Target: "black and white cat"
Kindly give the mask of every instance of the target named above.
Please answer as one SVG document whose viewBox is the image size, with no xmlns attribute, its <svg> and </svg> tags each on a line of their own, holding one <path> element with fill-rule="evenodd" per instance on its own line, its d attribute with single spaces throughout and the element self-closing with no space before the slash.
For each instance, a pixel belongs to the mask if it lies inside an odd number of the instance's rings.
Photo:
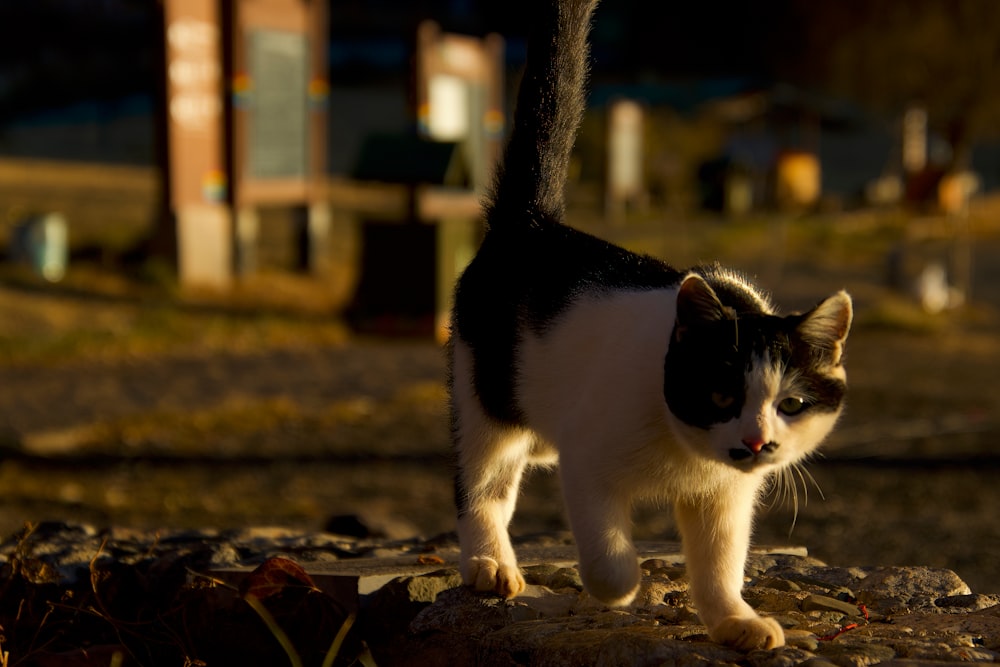
<svg viewBox="0 0 1000 667">
<path fill-rule="evenodd" d="M 564 188 L 570 155 L 583 111 L 588 58 L 587 36 L 596 0 L 547 0 L 538 4 L 539 23 L 528 42 L 528 61 L 518 96 L 512 133 L 484 210 L 488 227 L 484 241 L 456 287 L 450 344 L 452 429 L 458 465 L 456 495 L 463 579 L 474 588 L 513 598 L 525 588 L 508 532 L 522 474 L 527 466 L 559 463 L 560 479 L 586 590 L 610 606 L 628 605 L 637 591 L 641 574 L 631 536 L 631 509 L 636 501 L 669 499 L 681 532 L 694 601 L 712 639 L 743 648 L 781 646 L 785 635 L 776 620 L 759 617 L 740 596 L 755 507 L 770 475 L 810 454 L 830 431 L 839 415 L 846 388 L 842 354 L 853 313 L 849 295 L 838 292 L 807 313 L 779 317 L 767 298 L 739 274 L 711 265 L 679 271 L 656 259 L 635 254 L 564 225 Z"/>
</svg>

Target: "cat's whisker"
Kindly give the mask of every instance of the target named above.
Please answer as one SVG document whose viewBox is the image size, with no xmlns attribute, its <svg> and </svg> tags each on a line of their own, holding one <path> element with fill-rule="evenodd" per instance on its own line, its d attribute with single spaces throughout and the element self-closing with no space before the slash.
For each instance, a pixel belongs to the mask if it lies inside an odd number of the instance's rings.
<svg viewBox="0 0 1000 667">
<path fill-rule="evenodd" d="M 772 497 L 769 509 L 773 509 L 777 506 L 784 506 L 787 500 L 787 483 L 784 470 L 779 470 L 776 474 L 773 489 Z"/>
<path fill-rule="evenodd" d="M 769 499 L 766 506 L 768 511 L 773 510 L 776 506 L 783 505 L 787 502 L 788 494 L 788 482 L 786 477 L 787 471 L 784 469 L 778 469 L 771 478 L 764 497 Z"/>
<path fill-rule="evenodd" d="M 788 484 L 794 507 L 797 511 L 799 499 L 797 481 L 793 473 L 794 469 L 788 469 L 787 474 Z"/>
<path fill-rule="evenodd" d="M 800 508 L 800 501 L 799 486 L 802 490 L 801 499 L 801 508 L 808 507 L 810 486 L 815 489 L 821 500 L 826 500 L 825 495 L 817 480 L 803 463 L 795 463 L 787 467 L 777 470 L 772 477 L 770 483 L 764 496 L 766 500 L 765 508 L 768 512 L 778 507 L 789 507 L 792 511 L 792 521 L 789 531 L 789 537 L 797 524 Z"/>
<path fill-rule="evenodd" d="M 791 525 L 790 524 L 788 535 L 790 537 L 796 525 L 799 512 L 799 504 L 796 480 L 792 473 L 799 470 L 797 465 L 793 465 L 787 472 L 789 490 L 791 490 L 793 513 Z"/>
<path fill-rule="evenodd" d="M 778 485 L 780 481 L 780 471 L 769 478 L 766 489 L 761 496 L 761 502 L 763 506 L 764 500 L 768 500 L 766 507 L 768 511 L 774 508 L 776 502 L 778 490 Z"/>
<path fill-rule="evenodd" d="M 814 476 L 804 465 L 796 463 L 781 471 L 781 477 L 785 485 L 785 492 L 790 491 L 793 514 L 792 521 L 788 534 L 791 535 L 796 525 L 799 512 L 798 495 L 798 482 L 801 482 L 803 493 L 803 507 L 808 506 L 809 494 L 809 486 L 812 485 L 819 494 L 820 499 L 825 500 L 825 496 L 820 486 Z"/>
<path fill-rule="evenodd" d="M 803 507 L 808 506 L 809 497 L 809 493 L 802 467 L 798 464 L 793 464 L 792 469 L 797 476 L 802 485 L 803 491 Z"/>
<path fill-rule="evenodd" d="M 787 506 L 792 500 L 794 496 L 794 488 L 792 484 L 792 481 L 789 476 L 787 469 L 782 469 L 782 503 Z"/>
<path fill-rule="evenodd" d="M 804 474 L 805 476 L 816 490 L 818 493 L 821 500 L 826 500 L 824 492 L 815 478 L 808 469 L 804 466 L 799 466 L 800 470 L 800 474 Z M 806 481 L 803 481 L 804 486 Z"/>
<path fill-rule="evenodd" d="M 793 510 L 793 528 L 798 512 L 798 495 L 796 479 L 789 469 L 784 468 L 777 470 L 772 479 L 766 495 L 771 496 L 766 506 L 768 511 L 772 510 L 777 506 L 791 506 Z"/>
</svg>

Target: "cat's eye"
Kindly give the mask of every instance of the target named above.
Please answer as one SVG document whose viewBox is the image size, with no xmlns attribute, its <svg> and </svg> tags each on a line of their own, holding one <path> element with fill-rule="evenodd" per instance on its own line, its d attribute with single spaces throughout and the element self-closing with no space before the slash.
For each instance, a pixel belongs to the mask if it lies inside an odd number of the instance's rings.
<svg viewBox="0 0 1000 667">
<path fill-rule="evenodd" d="M 724 409 L 729 408 L 735 402 L 735 397 L 731 395 L 720 392 L 712 392 L 711 399 L 714 405 L 719 408 Z"/>
<path fill-rule="evenodd" d="M 779 402 L 778 407 L 779 412 L 787 416 L 794 416 L 800 414 L 809 406 L 804 399 L 800 397 L 788 397 Z"/>
</svg>

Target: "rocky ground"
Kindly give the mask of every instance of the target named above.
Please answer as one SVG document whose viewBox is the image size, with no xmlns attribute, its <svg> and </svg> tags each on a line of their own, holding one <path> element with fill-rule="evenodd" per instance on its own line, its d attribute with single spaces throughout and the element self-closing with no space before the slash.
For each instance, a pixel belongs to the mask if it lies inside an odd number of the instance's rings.
<svg viewBox="0 0 1000 667">
<path fill-rule="evenodd" d="M 903 665 L 1000 660 L 1000 595 L 975 592 L 952 571 L 925 567 L 832 567 L 800 553 L 759 550 L 749 556 L 745 597 L 760 613 L 774 617 L 785 627 L 787 645 L 778 649 L 739 651 L 710 642 L 690 603 L 683 559 L 675 544 L 640 544 L 644 582 L 633 606 L 609 610 L 584 594 L 568 534 L 552 534 L 519 541 L 518 548 L 528 583 L 526 593 L 509 602 L 463 588 L 454 565 L 457 553 L 454 539 L 388 541 L 331 534 L 302 533 L 285 529 L 146 533 L 116 529 L 101 531 L 83 525 L 45 524 L 0 545 L 6 563 L 1 570 L 0 621 L 4 629 L 2 650 L 20 665 L 273 665 L 280 664 L 445 665 L 740 665 L 749 667 Z M 364 529 L 363 521 L 344 518 L 341 525 Z"/>
</svg>

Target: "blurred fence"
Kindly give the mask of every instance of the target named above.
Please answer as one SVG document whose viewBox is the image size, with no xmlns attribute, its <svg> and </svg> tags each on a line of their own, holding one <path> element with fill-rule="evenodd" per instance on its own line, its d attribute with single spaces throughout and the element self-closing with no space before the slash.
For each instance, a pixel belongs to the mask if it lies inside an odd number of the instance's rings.
<svg viewBox="0 0 1000 667">
<path fill-rule="evenodd" d="M 72 228 L 71 243 L 75 246 L 124 246 L 147 233 L 155 221 L 160 193 L 157 170 L 151 167 L 119 166 L 101 164 L 21 159 L 0 159 L 0 246 L 7 247 L 12 229 L 27 217 L 54 212 L 66 214 Z"/>
</svg>

